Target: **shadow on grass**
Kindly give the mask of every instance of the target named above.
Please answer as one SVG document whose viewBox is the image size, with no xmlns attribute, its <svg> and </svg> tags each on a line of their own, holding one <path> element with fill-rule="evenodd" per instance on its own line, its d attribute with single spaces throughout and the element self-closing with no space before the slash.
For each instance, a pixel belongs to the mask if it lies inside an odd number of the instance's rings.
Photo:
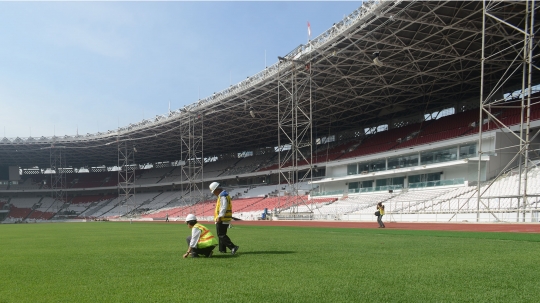
<svg viewBox="0 0 540 303">
<path fill-rule="evenodd" d="M 212 258 L 223 258 L 236 257 L 240 255 L 275 255 L 290 254 L 297 253 L 294 251 L 253 251 L 243 252 L 239 251 L 236 255 L 232 255 L 229 253 L 225 254 L 215 253 L 213 254 Z"/>
</svg>

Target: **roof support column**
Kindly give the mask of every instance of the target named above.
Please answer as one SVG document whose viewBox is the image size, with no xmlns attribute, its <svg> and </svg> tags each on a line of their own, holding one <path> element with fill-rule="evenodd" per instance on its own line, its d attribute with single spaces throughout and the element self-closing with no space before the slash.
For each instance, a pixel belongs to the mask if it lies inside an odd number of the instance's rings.
<svg viewBox="0 0 540 303">
<path fill-rule="evenodd" d="M 284 196 L 280 201 L 277 207 L 278 213 L 288 208 L 292 213 L 296 213 L 299 205 L 306 205 L 311 212 L 311 209 L 304 192 L 300 192 L 299 183 L 311 181 L 312 177 L 313 165 L 312 105 L 312 74 L 311 63 L 293 59 L 281 58 L 278 68 L 278 134 L 279 184 L 287 184 L 286 192 L 282 192 Z"/>
<path fill-rule="evenodd" d="M 196 204 L 205 200 L 203 184 L 203 168 L 204 164 L 203 141 L 204 115 L 202 111 L 187 111 L 182 113 L 185 118 L 181 120 L 180 130 L 181 148 L 181 157 L 183 164 L 181 167 L 181 182 L 184 192 L 181 197 L 185 205 L 191 205 L 189 212 L 199 217 L 204 213 L 204 209 L 197 209 Z M 180 214 L 186 217 L 187 214 Z"/>
<path fill-rule="evenodd" d="M 124 204 L 126 211 L 124 216 L 128 217 L 135 208 L 135 175 L 137 166 L 135 163 L 135 158 L 136 148 L 131 141 L 125 140 L 117 140 L 118 160 L 118 183 L 117 187 L 120 204 Z"/>
<path fill-rule="evenodd" d="M 65 146 L 56 146 L 53 144 L 50 148 L 50 168 L 53 173 L 51 175 L 50 187 L 51 189 L 51 196 L 54 200 L 52 207 L 53 212 L 57 213 L 63 208 L 63 204 L 67 202 L 67 198 L 65 190 L 67 188 L 65 168 L 66 168 Z"/>
</svg>

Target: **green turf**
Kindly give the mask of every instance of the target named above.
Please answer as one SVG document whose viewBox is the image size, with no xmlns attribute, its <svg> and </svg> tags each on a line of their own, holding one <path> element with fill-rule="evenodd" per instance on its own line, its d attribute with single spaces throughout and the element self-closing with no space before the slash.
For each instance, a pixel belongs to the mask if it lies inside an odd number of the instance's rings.
<svg viewBox="0 0 540 303">
<path fill-rule="evenodd" d="M 538 302 L 540 285 L 540 234 L 484 233 L 428 231 L 405 231 L 386 229 L 351 229 L 236 226 L 228 234 L 240 248 L 238 256 L 216 254 L 213 258 L 187 259 L 180 258 L 186 249 L 185 237 L 190 233 L 186 225 L 172 224 L 93 222 L 86 223 L 0 225 L 0 302 L 273 302 Z"/>
</svg>

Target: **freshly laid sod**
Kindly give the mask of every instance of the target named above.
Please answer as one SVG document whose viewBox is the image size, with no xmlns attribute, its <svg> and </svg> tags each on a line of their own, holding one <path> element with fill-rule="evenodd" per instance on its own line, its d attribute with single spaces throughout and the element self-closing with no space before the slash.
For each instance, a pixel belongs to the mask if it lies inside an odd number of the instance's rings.
<svg viewBox="0 0 540 303">
<path fill-rule="evenodd" d="M 191 231 L 184 225 L 176 224 L 94 222 L 86 223 L 30 224 L 0 225 L 0 302 L 271 302 L 538 302 L 540 285 L 540 234 L 485 233 L 399 230 L 237 226 L 229 230 L 229 235 L 240 248 L 237 256 L 216 253 L 213 258 L 181 259 L 187 247 L 185 239 Z"/>
</svg>

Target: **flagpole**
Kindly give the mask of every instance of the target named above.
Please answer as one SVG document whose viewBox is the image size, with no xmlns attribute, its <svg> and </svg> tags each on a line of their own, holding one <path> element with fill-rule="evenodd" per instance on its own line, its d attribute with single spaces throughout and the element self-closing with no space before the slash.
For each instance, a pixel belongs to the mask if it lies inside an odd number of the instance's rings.
<svg viewBox="0 0 540 303">
<path fill-rule="evenodd" d="M 309 46 L 309 42 L 311 38 L 311 30 L 310 23 L 308 20 L 307 24 L 308 34 L 308 44 Z"/>
</svg>

